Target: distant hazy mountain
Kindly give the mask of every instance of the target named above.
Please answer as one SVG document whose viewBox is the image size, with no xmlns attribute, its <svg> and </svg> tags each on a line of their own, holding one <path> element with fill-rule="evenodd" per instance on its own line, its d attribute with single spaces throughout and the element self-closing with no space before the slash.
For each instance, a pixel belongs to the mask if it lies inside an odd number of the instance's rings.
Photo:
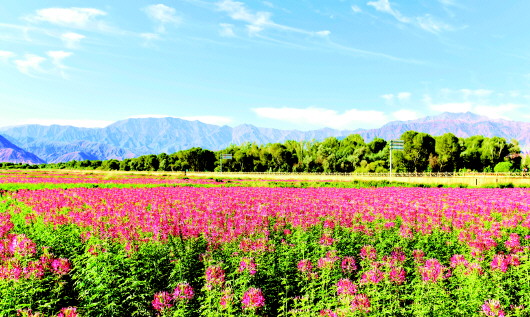
<svg viewBox="0 0 530 317">
<path fill-rule="evenodd" d="M 411 130 L 428 133 L 435 136 L 450 132 L 459 137 L 469 137 L 475 135 L 482 135 L 488 137 L 496 136 L 505 138 L 508 141 L 515 139 L 519 141 L 522 147 L 528 148 L 530 145 L 530 123 L 504 120 L 500 119 L 493 119 L 468 112 L 466 113 L 445 113 L 435 116 L 421 118 L 416 120 L 406 121 L 398 121 L 390 122 L 378 129 L 366 130 L 359 133 L 366 139 L 372 139 L 375 137 L 380 137 L 386 139 L 392 139 L 397 138 L 406 131 Z"/>
<path fill-rule="evenodd" d="M 31 164 L 40 164 L 45 162 L 35 155 L 24 150 L 15 145 L 0 135 L 0 162 L 26 163 Z"/>
<path fill-rule="evenodd" d="M 341 138 L 354 133 L 360 133 L 368 142 L 377 136 L 387 140 L 397 138 L 405 131 L 412 130 L 428 133 L 432 135 L 441 135 L 447 132 L 453 133 L 459 137 L 468 137 L 473 135 L 496 136 L 519 140 L 522 146 L 528 148 L 530 144 L 530 123 L 491 119 L 471 113 L 444 113 L 440 115 L 408 121 L 396 121 L 388 123 L 378 129 L 364 130 L 335 130 L 330 128 L 309 131 L 285 130 L 258 127 L 246 124 L 234 127 L 212 125 L 196 121 L 189 121 L 176 118 L 146 118 L 129 119 L 118 121 L 104 128 L 82 128 L 54 125 L 50 126 L 28 125 L 0 128 L 0 133 L 11 142 L 49 162 L 92 159 L 121 159 L 148 154 L 171 153 L 193 147 L 200 147 L 212 150 L 222 149 L 232 144 L 240 144 L 246 142 L 254 142 L 260 144 L 283 142 L 287 140 L 320 140 L 332 136 Z"/>
</svg>

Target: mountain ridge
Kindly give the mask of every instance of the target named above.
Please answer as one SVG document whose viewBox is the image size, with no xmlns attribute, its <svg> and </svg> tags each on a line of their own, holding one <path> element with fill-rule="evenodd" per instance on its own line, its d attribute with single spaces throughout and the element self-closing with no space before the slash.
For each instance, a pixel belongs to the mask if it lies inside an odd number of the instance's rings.
<svg viewBox="0 0 530 317">
<path fill-rule="evenodd" d="M 171 117 L 161 118 L 133 118 L 117 121 L 106 127 L 100 128 L 83 128 L 55 125 L 48 126 L 36 125 L 26 125 L 0 128 L 0 134 L 12 144 L 50 163 L 74 159 L 96 159 L 100 160 L 129 158 L 147 154 L 170 153 L 194 147 L 216 150 L 225 148 L 232 144 L 241 144 L 245 142 L 254 142 L 258 144 L 281 142 L 288 140 L 321 140 L 331 136 L 341 138 L 358 132 L 367 142 L 377 137 L 388 140 L 397 138 L 404 132 L 410 130 L 429 133 L 434 136 L 450 132 L 459 137 L 468 137 L 473 135 L 496 136 L 518 140 L 523 148 L 530 147 L 530 123 L 526 122 L 492 119 L 472 113 L 451 113 L 447 112 L 436 116 L 425 117 L 414 120 L 389 122 L 377 129 L 363 129 L 339 130 L 328 128 L 307 131 L 266 128 L 243 123 L 235 127 L 221 126 Z"/>
</svg>

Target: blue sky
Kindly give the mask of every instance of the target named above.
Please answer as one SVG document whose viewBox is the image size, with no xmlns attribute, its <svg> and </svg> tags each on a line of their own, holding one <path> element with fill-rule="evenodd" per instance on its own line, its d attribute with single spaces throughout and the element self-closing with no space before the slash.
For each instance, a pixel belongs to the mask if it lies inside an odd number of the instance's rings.
<svg viewBox="0 0 530 317">
<path fill-rule="evenodd" d="M 530 0 L 501 1 L 419 0 L 234 1 L 173 0 L 164 2 L 136 1 L 71 1 L 3 0 L 0 6 L 0 126 L 30 123 L 101 126 L 130 117 L 169 116 L 231 126 L 247 123 L 265 127 L 306 130 L 327 127 L 341 129 L 374 128 L 394 120 L 408 120 L 447 111 L 460 112 L 470 111 L 495 118 L 530 121 Z"/>
</svg>

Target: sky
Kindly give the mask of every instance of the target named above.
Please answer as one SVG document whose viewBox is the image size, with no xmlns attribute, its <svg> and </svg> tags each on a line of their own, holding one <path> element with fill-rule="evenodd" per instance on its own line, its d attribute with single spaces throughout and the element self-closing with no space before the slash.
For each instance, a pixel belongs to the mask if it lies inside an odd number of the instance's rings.
<svg viewBox="0 0 530 317">
<path fill-rule="evenodd" d="M 128 118 L 149 117 L 175 117 L 220 125 L 251 124 L 262 127 L 308 130 L 327 127 L 338 129 L 377 128 L 390 121 L 407 120 L 449 112 L 471 112 L 495 118 L 530 122 L 530 0 L 494 1 L 472 0 L 305 0 L 269 1 L 201 0 L 134 1 L 2 0 L 0 4 L 0 127 L 32 123 L 100 127 Z"/>
</svg>

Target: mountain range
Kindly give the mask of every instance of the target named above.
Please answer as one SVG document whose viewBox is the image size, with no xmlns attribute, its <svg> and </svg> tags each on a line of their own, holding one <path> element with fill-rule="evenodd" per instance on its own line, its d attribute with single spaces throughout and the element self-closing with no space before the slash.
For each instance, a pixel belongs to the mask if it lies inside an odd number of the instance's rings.
<svg viewBox="0 0 530 317">
<path fill-rule="evenodd" d="M 241 144 L 245 142 L 254 142 L 258 144 L 281 142 L 288 140 L 320 140 L 333 136 L 339 138 L 356 133 L 360 134 L 367 142 L 377 137 L 388 140 L 398 138 L 402 133 L 409 130 L 429 133 L 434 136 L 450 132 L 459 137 L 468 137 L 474 135 L 482 135 L 487 137 L 498 136 L 508 140 L 515 139 L 519 141 L 522 148 L 528 149 L 530 145 L 530 123 L 489 118 L 469 113 L 444 113 L 436 116 L 426 117 L 415 120 L 390 122 L 377 129 L 336 130 L 327 128 L 308 131 L 263 128 L 245 124 L 234 127 L 206 124 L 199 121 L 189 121 L 172 117 L 162 118 L 137 118 L 118 121 L 104 128 L 85 128 L 55 125 L 48 126 L 38 125 L 25 125 L 0 128 L 0 162 L 33 163 L 31 164 L 63 162 L 73 160 L 91 160 L 124 159 L 148 154 L 169 153 L 194 147 L 216 150 L 225 148 L 231 144 Z"/>
</svg>

